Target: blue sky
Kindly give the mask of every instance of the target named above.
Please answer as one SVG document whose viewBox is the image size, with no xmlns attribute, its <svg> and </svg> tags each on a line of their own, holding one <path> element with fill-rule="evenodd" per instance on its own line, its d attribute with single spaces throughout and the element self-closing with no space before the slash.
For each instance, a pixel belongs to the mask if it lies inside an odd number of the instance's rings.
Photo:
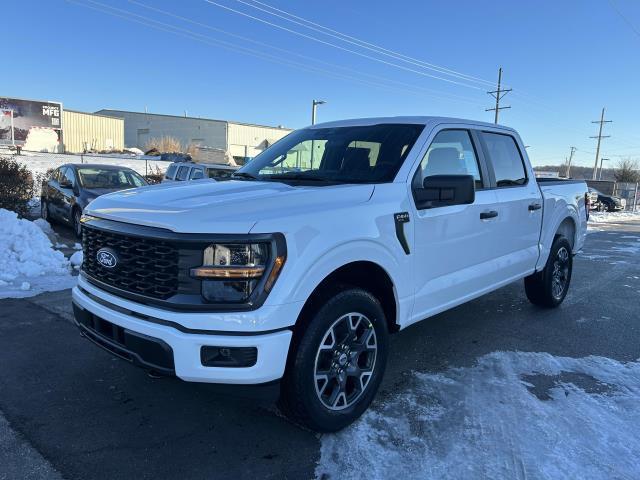
<svg viewBox="0 0 640 480">
<path fill-rule="evenodd" d="M 318 111 L 319 121 L 366 116 L 403 115 L 444 115 L 492 121 L 492 113 L 483 111 L 493 103 L 485 91 L 492 88 L 479 80 L 495 82 L 499 65 L 504 68 L 504 82 L 515 90 L 503 99 L 512 109 L 501 111 L 501 123 L 519 129 L 535 164 L 561 163 L 572 144 L 578 148 L 574 163 L 591 166 L 594 162 L 596 125 L 589 123 L 597 119 L 604 105 L 612 122 L 604 130 L 613 137 L 603 140 L 602 155 L 615 160 L 628 156 L 640 159 L 640 3 L 635 0 L 453 2 L 366 0 L 325 0 L 319 1 L 255 0 L 73 0 L 26 0 L 3 3 L 4 71 L 0 95 L 62 101 L 66 108 L 87 111 L 108 108 L 173 114 L 236 120 L 301 128 L 309 123 L 311 98 L 328 100 Z M 289 13 L 412 58 L 409 62 L 355 45 L 264 12 Z M 449 75 L 425 68 L 421 61 L 465 75 Z M 300 33 L 296 34 L 251 18 L 246 14 Z"/>
</svg>

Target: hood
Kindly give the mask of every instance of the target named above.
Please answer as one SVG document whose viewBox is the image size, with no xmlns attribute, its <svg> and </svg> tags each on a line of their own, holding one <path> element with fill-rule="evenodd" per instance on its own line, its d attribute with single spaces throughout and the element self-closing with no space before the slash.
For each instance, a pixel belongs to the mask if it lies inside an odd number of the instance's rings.
<svg viewBox="0 0 640 480">
<path fill-rule="evenodd" d="M 205 180 L 201 181 L 166 183 L 107 194 L 93 200 L 84 212 L 90 215 L 123 222 L 162 228 L 181 233 L 248 233 L 257 222 L 265 218 L 273 218 L 274 213 L 284 218 L 291 215 L 310 214 L 318 210 L 324 210 L 367 202 L 372 196 L 374 185 L 292 186 L 278 182 L 239 181 L 212 182 Z"/>
</svg>

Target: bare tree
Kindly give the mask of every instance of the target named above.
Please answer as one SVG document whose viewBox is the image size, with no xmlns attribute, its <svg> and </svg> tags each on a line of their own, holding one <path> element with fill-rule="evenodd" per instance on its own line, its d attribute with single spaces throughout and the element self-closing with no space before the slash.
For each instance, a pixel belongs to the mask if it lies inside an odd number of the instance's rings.
<svg viewBox="0 0 640 480">
<path fill-rule="evenodd" d="M 614 176 L 617 182 L 626 183 L 635 183 L 640 181 L 640 174 L 638 162 L 639 161 L 628 158 L 619 161 L 614 172 Z"/>
</svg>

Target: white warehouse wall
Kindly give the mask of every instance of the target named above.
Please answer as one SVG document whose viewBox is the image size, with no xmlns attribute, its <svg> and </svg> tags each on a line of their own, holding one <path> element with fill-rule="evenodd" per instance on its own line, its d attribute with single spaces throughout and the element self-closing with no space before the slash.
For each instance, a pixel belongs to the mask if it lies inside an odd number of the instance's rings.
<svg viewBox="0 0 640 480">
<path fill-rule="evenodd" d="M 125 126 L 125 146 L 130 147 L 137 147 L 143 149 L 145 145 L 150 139 L 168 136 L 178 139 L 185 148 L 190 144 L 194 144 L 218 148 L 226 149 L 227 125 L 225 121 L 155 114 L 149 114 L 142 112 L 133 112 L 103 109 L 95 113 L 123 118 Z"/>
</svg>

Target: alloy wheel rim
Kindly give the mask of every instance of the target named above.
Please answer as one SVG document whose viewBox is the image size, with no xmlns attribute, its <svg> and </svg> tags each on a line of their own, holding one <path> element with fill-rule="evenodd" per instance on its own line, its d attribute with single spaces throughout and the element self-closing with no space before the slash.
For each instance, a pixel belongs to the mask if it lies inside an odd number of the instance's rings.
<svg viewBox="0 0 640 480">
<path fill-rule="evenodd" d="M 552 294 L 555 299 L 560 299 L 564 293 L 568 279 L 569 271 L 569 252 L 565 247 L 561 247 L 557 253 L 553 264 L 552 283 Z"/>
<path fill-rule="evenodd" d="M 314 382 L 316 394 L 323 406 L 331 410 L 342 410 L 355 404 L 365 391 L 370 382 L 376 365 L 377 351 L 377 337 L 372 323 L 365 315 L 357 312 L 353 312 L 341 316 L 329 327 L 320 343 L 316 356 L 314 367 Z"/>
</svg>

